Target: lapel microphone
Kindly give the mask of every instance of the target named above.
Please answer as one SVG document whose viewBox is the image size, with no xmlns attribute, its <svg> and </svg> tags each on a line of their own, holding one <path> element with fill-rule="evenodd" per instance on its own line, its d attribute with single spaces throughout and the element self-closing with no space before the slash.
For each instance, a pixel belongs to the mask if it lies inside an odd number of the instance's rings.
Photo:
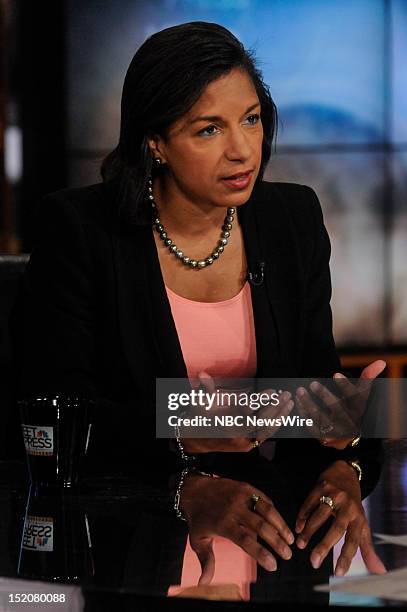
<svg viewBox="0 0 407 612">
<path fill-rule="evenodd" d="M 247 279 L 253 286 L 259 286 L 263 284 L 264 278 L 264 269 L 266 264 L 262 261 L 255 264 L 254 267 L 254 271 L 250 271 L 248 268 Z"/>
</svg>

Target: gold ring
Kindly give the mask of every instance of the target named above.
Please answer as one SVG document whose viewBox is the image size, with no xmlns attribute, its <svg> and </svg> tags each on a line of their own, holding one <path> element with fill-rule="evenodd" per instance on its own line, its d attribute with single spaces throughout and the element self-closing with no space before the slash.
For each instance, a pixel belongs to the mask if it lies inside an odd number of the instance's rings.
<svg viewBox="0 0 407 612">
<path fill-rule="evenodd" d="M 327 505 L 330 507 L 332 512 L 335 512 L 336 507 L 334 502 L 331 497 L 322 495 L 319 499 L 319 502 Z"/>
<path fill-rule="evenodd" d="M 258 448 L 260 446 L 260 442 L 258 440 L 254 440 L 252 444 L 253 446 L 253 448 Z"/>
<path fill-rule="evenodd" d="M 259 495 L 253 493 L 251 497 L 252 506 L 251 509 L 254 513 L 256 510 L 256 506 L 258 502 L 261 498 Z"/>
</svg>

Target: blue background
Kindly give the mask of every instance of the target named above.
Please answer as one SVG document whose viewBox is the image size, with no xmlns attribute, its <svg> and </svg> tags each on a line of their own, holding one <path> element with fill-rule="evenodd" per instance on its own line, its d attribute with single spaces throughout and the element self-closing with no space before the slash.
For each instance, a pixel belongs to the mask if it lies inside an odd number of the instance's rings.
<svg viewBox="0 0 407 612">
<path fill-rule="evenodd" d="M 125 73 L 134 53 L 147 36 L 166 27 L 193 20 L 213 21 L 226 26 L 249 48 L 254 49 L 267 84 L 278 107 L 280 120 L 276 152 L 266 171 L 265 180 L 282 180 L 308 184 L 315 188 L 320 199 L 332 244 L 332 260 L 334 331 L 339 346 L 407 344 L 407 178 L 407 0 L 152 0 L 148 2 L 106 0 L 102 2 L 70 0 L 68 4 L 69 128 L 71 185 L 80 185 L 100 180 L 98 174 L 101 158 L 117 144 L 120 119 L 120 98 Z"/>
</svg>

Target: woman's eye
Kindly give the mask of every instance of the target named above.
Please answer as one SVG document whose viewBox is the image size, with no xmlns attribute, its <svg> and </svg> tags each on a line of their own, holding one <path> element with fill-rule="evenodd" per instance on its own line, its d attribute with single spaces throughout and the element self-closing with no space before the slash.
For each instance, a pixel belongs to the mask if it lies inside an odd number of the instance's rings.
<svg viewBox="0 0 407 612">
<path fill-rule="evenodd" d="M 249 116 L 248 115 L 247 120 L 252 119 L 254 119 L 254 121 L 250 121 L 250 124 L 253 125 L 257 124 L 260 118 L 260 115 L 258 114 L 253 114 Z"/>
<path fill-rule="evenodd" d="M 209 130 L 216 129 L 216 127 L 215 125 L 211 125 L 203 129 L 198 132 L 199 135 L 210 136 L 214 134 L 216 132 L 209 132 Z"/>
</svg>

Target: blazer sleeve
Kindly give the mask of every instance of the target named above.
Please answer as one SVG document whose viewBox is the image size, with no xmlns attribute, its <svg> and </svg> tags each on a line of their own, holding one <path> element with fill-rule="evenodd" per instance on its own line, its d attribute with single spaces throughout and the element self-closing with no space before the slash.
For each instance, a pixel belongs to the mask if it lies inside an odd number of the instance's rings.
<svg viewBox="0 0 407 612">
<path fill-rule="evenodd" d="M 304 194 L 309 206 L 311 233 L 313 244 L 305 292 L 305 331 L 301 365 L 301 376 L 305 378 L 326 378 L 324 382 L 335 395 L 339 391 L 332 378 L 334 373 L 342 370 L 340 360 L 336 350 L 332 327 L 332 313 L 330 305 L 331 293 L 331 280 L 329 264 L 331 249 L 329 237 L 325 227 L 320 203 L 316 194 L 311 188 L 303 186 Z M 322 446 L 317 440 L 296 440 L 296 453 L 294 453 L 294 466 L 298 467 L 298 456 L 306 456 L 322 468 L 338 460 L 348 461 L 357 459 L 362 469 L 361 493 L 363 498 L 371 493 L 379 479 L 384 457 L 382 440 L 378 439 L 363 438 L 356 449 L 338 450 Z M 293 450 L 286 441 L 280 440 L 278 446 L 278 455 L 286 460 L 293 460 Z M 309 233 L 306 239 L 310 239 Z"/>
<path fill-rule="evenodd" d="M 92 397 L 96 392 L 93 376 L 94 353 L 93 312 L 94 295 L 92 279 L 92 266 L 84 228 L 75 206 L 62 191 L 45 197 L 38 206 L 35 218 L 34 247 L 23 278 L 22 288 L 15 307 L 12 321 L 15 340 L 18 373 L 17 396 L 29 396 L 46 392 L 78 392 Z"/>
<path fill-rule="evenodd" d="M 13 312 L 12 329 L 15 367 L 17 371 L 15 398 L 32 397 L 37 395 L 72 394 L 94 398 L 96 409 L 92 418 L 92 434 L 87 455 L 85 471 L 87 475 L 119 475 L 138 474 L 140 478 L 166 478 L 166 473 L 178 467 L 178 456 L 168 450 L 168 440 L 156 440 L 146 433 L 135 438 L 134 406 L 135 396 L 125 400 L 107 396 L 101 382 L 97 362 L 97 288 L 97 252 L 90 234 L 91 230 L 83 221 L 79 207 L 87 203 L 63 191 L 45 197 L 39 204 L 35 218 L 35 238 L 34 247 L 23 278 L 22 287 Z M 120 435 L 111 435 L 119 431 Z"/>
</svg>

